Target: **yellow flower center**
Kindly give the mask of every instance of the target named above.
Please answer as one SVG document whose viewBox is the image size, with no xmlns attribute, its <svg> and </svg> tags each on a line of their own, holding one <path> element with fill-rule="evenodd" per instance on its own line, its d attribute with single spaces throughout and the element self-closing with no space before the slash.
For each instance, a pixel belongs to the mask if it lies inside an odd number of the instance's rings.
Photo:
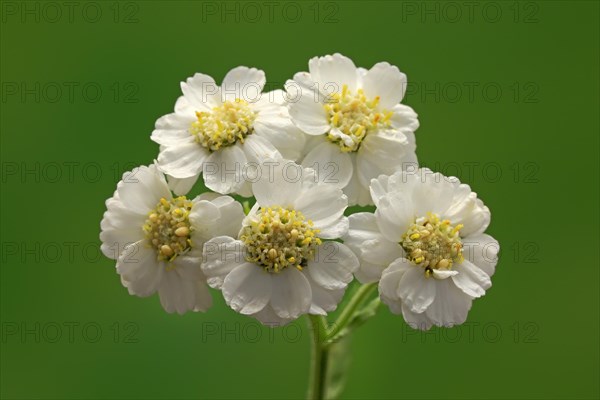
<svg viewBox="0 0 600 400">
<path fill-rule="evenodd" d="M 449 270 L 455 262 L 459 263 L 464 260 L 463 253 L 463 246 L 459 234 L 459 230 L 463 227 L 462 223 L 452 227 L 449 220 L 440 220 L 438 215 L 433 213 L 427 213 L 426 217 L 416 218 L 414 223 L 410 226 L 408 230 L 402 237 L 400 244 L 406 252 L 408 259 L 425 269 L 425 276 L 430 277 L 433 273 L 433 269 L 444 270 Z"/>
<path fill-rule="evenodd" d="M 244 226 L 240 234 L 240 238 L 245 244 L 247 249 L 246 260 L 258 264 L 267 272 L 277 273 L 288 267 L 292 267 L 301 270 L 306 266 L 308 261 L 313 259 L 318 246 L 323 242 L 316 236 L 320 231 L 313 228 L 313 222 L 305 218 L 301 212 L 276 206 L 276 207 L 259 209 L 258 221 L 252 221 L 249 226 Z"/>
<path fill-rule="evenodd" d="M 243 143 L 245 138 L 249 135 L 253 133 L 253 124 L 257 114 L 251 110 L 247 102 L 241 99 L 236 99 L 233 101 L 226 101 L 221 105 L 213 108 L 211 112 L 196 112 L 197 120 L 192 122 L 190 128 L 190 133 L 195 137 L 195 141 L 210 151 L 216 151 L 223 147 L 234 145 L 238 140 Z"/>
<path fill-rule="evenodd" d="M 378 96 L 371 100 L 367 99 L 362 89 L 359 89 L 354 95 L 347 85 L 343 85 L 342 92 L 329 96 L 328 102 L 324 106 L 331 127 L 338 131 L 331 131 L 326 135 L 330 141 L 339 145 L 342 151 L 347 152 L 353 152 L 358 150 L 361 143 L 368 133 L 379 128 L 385 128 L 390 126 L 391 111 L 380 110 L 378 106 L 380 99 Z"/>
<path fill-rule="evenodd" d="M 192 247 L 191 238 L 191 225 L 189 219 L 189 213 L 192 207 L 192 202 L 184 196 L 180 196 L 169 201 L 162 197 L 155 209 L 150 212 L 148 218 L 144 224 L 143 229 L 152 246 L 157 250 L 158 260 L 165 261 L 172 261 L 178 256 L 187 252 Z"/>
</svg>

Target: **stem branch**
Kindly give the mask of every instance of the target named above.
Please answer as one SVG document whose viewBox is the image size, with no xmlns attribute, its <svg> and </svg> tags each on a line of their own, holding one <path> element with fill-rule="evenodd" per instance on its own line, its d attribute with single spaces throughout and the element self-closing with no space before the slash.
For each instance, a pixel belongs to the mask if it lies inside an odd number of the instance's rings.
<svg viewBox="0 0 600 400">
<path fill-rule="evenodd" d="M 307 399 L 318 400 L 325 399 L 327 394 L 328 376 L 328 369 L 330 360 L 331 342 L 328 341 L 335 337 L 351 320 L 356 311 L 365 301 L 376 286 L 376 282 L 371 284 L 363 285 L 355 292 L 335 323 L 330 329 L 327 322 L 323 316 L 313 315 L 308 314 L 308 319 L 312 333 L 310 377 Z"/>
<path fill-rule="evenodd" d="M 326 335 L 327 339 L 331 339 L 343 329 L 350 320 L 356 310 L 365 300 L 373 290 L 376 286 L 376 283 L 369 283 L 371 284 L 362 285 L 356 292 L 352 297 L 338 318 L 333 324 L 330 331 Z"/>
</svg>

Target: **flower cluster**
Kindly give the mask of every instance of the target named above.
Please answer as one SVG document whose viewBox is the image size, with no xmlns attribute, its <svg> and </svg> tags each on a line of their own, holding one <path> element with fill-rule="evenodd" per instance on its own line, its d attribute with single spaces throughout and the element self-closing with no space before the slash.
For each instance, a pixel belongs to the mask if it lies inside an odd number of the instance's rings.
<svg viewBox="0 0 600 400">
<path fill-rule="evenodd" d="M 220 290 L 228 306 L 269 326 L 279 326 L 306 314 L 325 315 L 336 309 L 354 277 L 362 284 L 378 284 L 380 300 L 414 328 L 429 329 L 432 325 L 450 326 L 464 322 L 473 300 L 489 290 L 497 259 L 498 242 L 484 233 L 490 222 L 490 212 L 468 186 L 456 180 L 417 166 L 415 131 L 419 125 L 416 113 L 402 102 L 407 84 L 406 76 L 397 67 L 381 61 L 369 69 L 357 68 L 351 59 L 339 54 L 310 59 L 307 72 L 296 73 L 282 89 L 264 93 L 265 73 L 255 68 L 237 67 L 227 73 L 219 86 L 212 77 L 198 73 L 181 83 L 182 96 L 175 103 L 174 112 L 158 118 L 150 138 L 161 147 L 155 162 L 126 172 L 107 202 L 100 233 L 103 254 L 116 260 L 116 270 L 130 294 L 143 297 L 158 293 L 163 308 L 169 312 L 206 311 L 212 304 L 209 287 Z M 200 178 L 211 191 L 192 198 L 187 195 Z M 348 205 L 375 206 L 375 212 L 362 212 L 344 216 Z M 243 204 L 231 195 L 247 197 Z"/>
</svg>

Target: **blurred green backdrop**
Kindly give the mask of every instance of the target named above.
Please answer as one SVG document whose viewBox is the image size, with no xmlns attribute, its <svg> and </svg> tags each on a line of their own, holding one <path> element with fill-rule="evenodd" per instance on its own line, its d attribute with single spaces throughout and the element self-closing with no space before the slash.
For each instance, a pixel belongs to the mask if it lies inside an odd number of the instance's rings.
<svg viewBox="0 0 600 400">
<path fill-rule="evenodd" d="M 417 132 L 418 156 L 424 165 L 469 182 L 493 212 L 490 233 L 500 241 L 503 250 L 492 290 L 472 308 L 466 325 L 418 334 L 385 308 L 353 337 L 353 359 L 344 398 L 599 398 L 598 145 L 599 8 L 597 1 L 495 2 L 379 1 L 317 2 L 181 2 L 171 1 L 23 2 L 3 1 L 1 32 L 1 156 L 2 160 L 1 241 L 1 397 L 11 398 L 302 398 L 307 384 L 309 342 L 304 319 L 285 329 L 269 330 L 227 308 L 218 292 L 214 292 L 215 305 L 207 314 L 167 315 L 156 297 L 141 299 L 127 295 L 110 261 L 99 255 L 99 221 L 122 171 L 153 161 L 159 148 L 148 139 L 156 118 L 171 111 L 182 80 L 198 71 L 214 76 L 218 83 L 233 66 L 246 65 L 265 69 L 270 88 L 278 87 L 296 72 L 307 69 L 308 58 L 340 51 L 365 68 L 383 59 L 402 68 L 411 82 L 405 101 L 420 114 L 421 127 Z"/>
</svg>

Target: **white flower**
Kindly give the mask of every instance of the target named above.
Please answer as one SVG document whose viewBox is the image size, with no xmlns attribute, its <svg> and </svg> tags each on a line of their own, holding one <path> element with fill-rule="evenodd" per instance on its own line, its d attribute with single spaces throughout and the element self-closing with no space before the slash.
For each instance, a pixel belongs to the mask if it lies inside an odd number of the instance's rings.
<svg viewBox="0 0 600 400">
<path fill-rule="evenodd" d="M 444 176 L 426 169 L 419 169 L 416 173 L 398 172 L 390 176 L 381 176 L 371 182 L 371 193 L 377 208 L 375 214 L 363 213 L 354 214 L 349 217 L 350 228 L 343 241 L 359 256 L 362 265 L 355 275 L 362 283 L 379 281 L 379 291 L 381 299 L 396 314 L 402 313 L 406 321 L 413 327 L 427 330 L 433 325 L 450 327 L 465 321 L 473 299 L 483 296 L 492 283 L 490 277 L 494 274 L 499 246 L 495 239 L 484 233 L 490 222 L 490 211 L 467 185 L 461 184 L 457 178 Z"/>
<path fill-rule="evenodd" d="M 348 247 L 338 242 L 321 240 L 338 238 L 345 234 L 348 228 L 348 219 L 343 215 L 348 200 L 340 188 L 317 181 L 314 170 L 304 168 L 290 161 L 265 162 L 260 179 L 252 185 L 257 202 L 243 222 L 243 227 L 236 237 L 220 236 L 206 243 L 202 268 L 211 287 L 221 289 L 227 304 L 238 313 L 253 316 L 266 325 L 282 325 L 307 313 L 324 315 L 336 308 L 353 276 L 353 272 L 358 268 L 358 259 Z"/>
<path fill-rule="evenodd" d="M 221 194 L 238 193 L 247 197 L 252 196 L 251 187 L 246 178 L 246 166 L 259 163 L 264 159 L 286 157 L 297 160 L 304 145 L 304 135 L 291 123 L 284 100 L 284 92 L 280 90 L 262 94 L 266 80 L 264 71 L 241 66 L 228 71 L 219 88 L 212 77 L 198 73 L 181 83 L 183 95 L 177 100 L 174 113 L 166 115 L 157 120 L 151 139 L 161 145 L 158 160 L 161 170 L 175 179 L 173 183 L 177 194 L 186 194 L 202 173 L 206 186 L 210 189 Z"/>
<path fill-rule="evenodd" d="M 336 53 L 332 56 L 316 57 L 309 61 L 309 72 L 298 72 L 286 85 L 289 112 L 294 124 L 307 134 L 313 137 L 305 146 L 305 156 L 302 161 L 303 166 L 317 168 L 321 178 L 337 184 L 348 195 L 350 204 L 373 204 L 369 192 L 370 180 L 382 174 L 391 174 L 411 164 L 416 165 L 415 143 L 414 132 L 419 126 L 417 115 L 410 107 L 400 104 L 406 89 L 406 77 L 397 67 L 385 62 L 376 63 L 370 70 L 357 68 L 349 58 Z"/>
<path fill-rule="evenodd" d="M 206 194 L 189 201 L 185 196 L 173 198 L 164 177 L 155 165 L 142 166 L 124 174 L 112 198 L 106 201 L 107 208 L 101 223 L 101 250 L 108 257 L 117 260 L 116 267 L 122 283 L 132 295 L 147 297 L 158 291 L 163 308 L 169 312 L 204 311 L 211 306 L 212 300 L 200 267 L 204 242 L 215 236 L 232 234 L 239 231 L 244 214 L 241 205 L 230 197 Z"/>
</svg>

